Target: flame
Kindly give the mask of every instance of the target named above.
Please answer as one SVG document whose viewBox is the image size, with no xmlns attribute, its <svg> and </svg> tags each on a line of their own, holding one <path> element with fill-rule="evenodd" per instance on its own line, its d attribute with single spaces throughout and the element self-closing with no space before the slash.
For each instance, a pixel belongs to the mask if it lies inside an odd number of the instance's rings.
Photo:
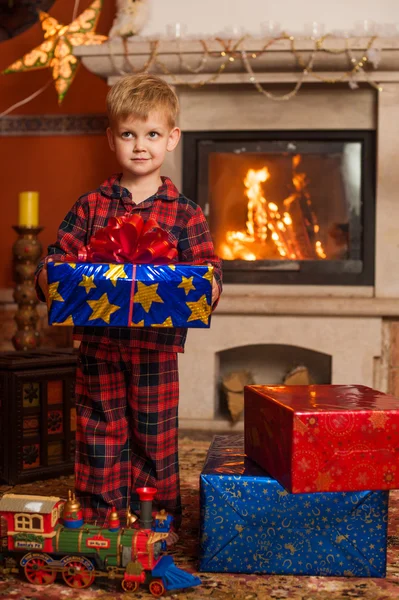
<svg viewBox="0 0 399 600">
<path fill-rule="evenodd" d="M 262 240 L 266 240 L 267 234 L 267 227 L 266 200 L 262 194 L 261 183 L 264 183 L 270 176 L 268 169 L 265 166 L 263 169 L 256 171 L 253 169 L 249 169 L 244 180 L 244 184 L 247 189 L 245 193 L 248 199 L 247 210 L 247 220 L 246 224 L 249 235 Z"/>
<path fill-rule="evenodd" d="M 317 238 L 320 228 L 315 214 L 312 208 L 312 202 L 307 187 L 309 183 L 306 173 L 296 171 L 301 162 L 301 155 L 295 155 L 292 159 L 293 172 L 292 183 L 295 191 L 282 201 L 283 211 L 274 201 L 269 201 L 265 198 L 262 186 L 271 176 L 270 171 L 266 166 L 258 170 L 249 168 L 243 181 L 245 189 L 245 194 L 248 200 L 247 208 L 246 231 L 227 231 L 225 241 L 221 246 L 219 251 L 222 258 L 229 260 L 241 260 L 252 261 L 265 258 L 266 244 L 270 244 L 282 259 L 302 260 L 315 254 L 321 259 L 325 259 L 326 255 L 320 240 L 310 241 L 310 237 L 307 231 L 306 224 L 311 223 L 311 230 Z M 305 198 L 307 216 L 302 215 L 302 221 L 299 225 L 300 231 L 296 231 L 293 218 L 291 213 L 301 198 Z M 304 244 L 303 239 L 307 242 L 307 246 L 313 245 L 310 252 L 300 246 Z"/>
</svg>

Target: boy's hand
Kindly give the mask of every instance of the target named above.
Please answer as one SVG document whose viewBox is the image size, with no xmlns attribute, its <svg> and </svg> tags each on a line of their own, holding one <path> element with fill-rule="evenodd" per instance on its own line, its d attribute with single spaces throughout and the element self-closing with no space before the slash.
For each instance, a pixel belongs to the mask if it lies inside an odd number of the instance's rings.
<svg viewBox="0 0 399 600">
<path fill-rule="evenodd" d="M 219 287 L 218 286 L 215 277 L 213 277 L 212 282 L 212 303 L 211 301 L 212 307 L 218 299 L 220 295 Z M 209 267 L 210 267 L 214 266 L 210 263 L 207 263 Z"/>
<path fill-rule="evenodd" d="M 46 301 L 47 304 L 48 301 L 48 284 L 47 263 L 49 262 L 53 262 L 52 258 L 48 258 L 39 274 L 38 279 L 38 283 L 45 297 Z"/>
<path fill-rule="evenodd" d="M 219 289 L 219 288 L 214 277 L 213 276 L 212 285 L 212 306 L 218 299 L 220 294 Z"/>
</svg>

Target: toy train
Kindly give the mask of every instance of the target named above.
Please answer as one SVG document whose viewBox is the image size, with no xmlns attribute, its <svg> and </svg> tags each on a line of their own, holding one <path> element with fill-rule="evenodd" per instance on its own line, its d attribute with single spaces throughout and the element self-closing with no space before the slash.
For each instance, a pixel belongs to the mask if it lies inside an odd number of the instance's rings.
<svg viewBox="0 0 399 600">
<path fill-rule="evenodd" d="M 175 566 L 172 557 L 163 554 L 173 518 L 162 510 L 153 517 L 152 502 L 156 492 L 155 488 L 145 487 L 137 489 L 140 500 L 140 518 L 128 512 L 126 526 L 122 528 L 117 511 L 113 509 L 105 526 L 98 526 L 83 522 L 81 506 L 71 492 L 67 501 L 60 498 L 28 495 L 5 494 L 0 500 L 0 551 L 3 556 L 3 572 L 18 572 L 18 560 L 28 581 L 35 584 L 49 584 L 55 581 L 57 574 L 61 575 L 67 585 L 76 589 L 88 588 L 96 578 L 120 579 L 123 591 L 135 592 L 141 584 L 146 585 L 153 596 L 159 597 L 168 591 L 200 585 L 201 580 Z"/>
</svg>

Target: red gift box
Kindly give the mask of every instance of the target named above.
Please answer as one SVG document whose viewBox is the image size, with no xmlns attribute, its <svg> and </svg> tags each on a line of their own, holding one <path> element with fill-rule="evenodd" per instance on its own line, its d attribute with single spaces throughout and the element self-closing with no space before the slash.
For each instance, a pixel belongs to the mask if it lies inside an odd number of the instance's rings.
<svg viewBox="0 0 399 600">
<path fill-rule="evenodd" d="M 254 385 L 245 387 L 245 453 L 264 469 L 291 493 L 298 493 L 373 490 L 383 490 L 399 488 L 399 399 L 364 386 L 349 385 L 273 386 Z"/>
</svg>

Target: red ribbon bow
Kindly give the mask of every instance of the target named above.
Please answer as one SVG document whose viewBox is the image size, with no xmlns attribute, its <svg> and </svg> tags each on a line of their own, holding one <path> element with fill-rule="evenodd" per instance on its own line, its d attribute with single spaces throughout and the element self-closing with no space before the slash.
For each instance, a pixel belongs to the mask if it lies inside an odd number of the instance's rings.
<svg viewBox="0 0 399 600">
<path fill-rule="evenodd" d="M 89 244 L 79 249 L 78 260 L 82 262 L 100 263 L 104 262 L 148 264 L 167 264 L 175 260 L 178 255 L 177 250 L 168 239 L 168 233 L 161 228 L 154 219 L 144 220 L 139 214 L 118 217 L 110 217 L 107 226 L 97 231 L 91 238 Z"/>
</svg>

